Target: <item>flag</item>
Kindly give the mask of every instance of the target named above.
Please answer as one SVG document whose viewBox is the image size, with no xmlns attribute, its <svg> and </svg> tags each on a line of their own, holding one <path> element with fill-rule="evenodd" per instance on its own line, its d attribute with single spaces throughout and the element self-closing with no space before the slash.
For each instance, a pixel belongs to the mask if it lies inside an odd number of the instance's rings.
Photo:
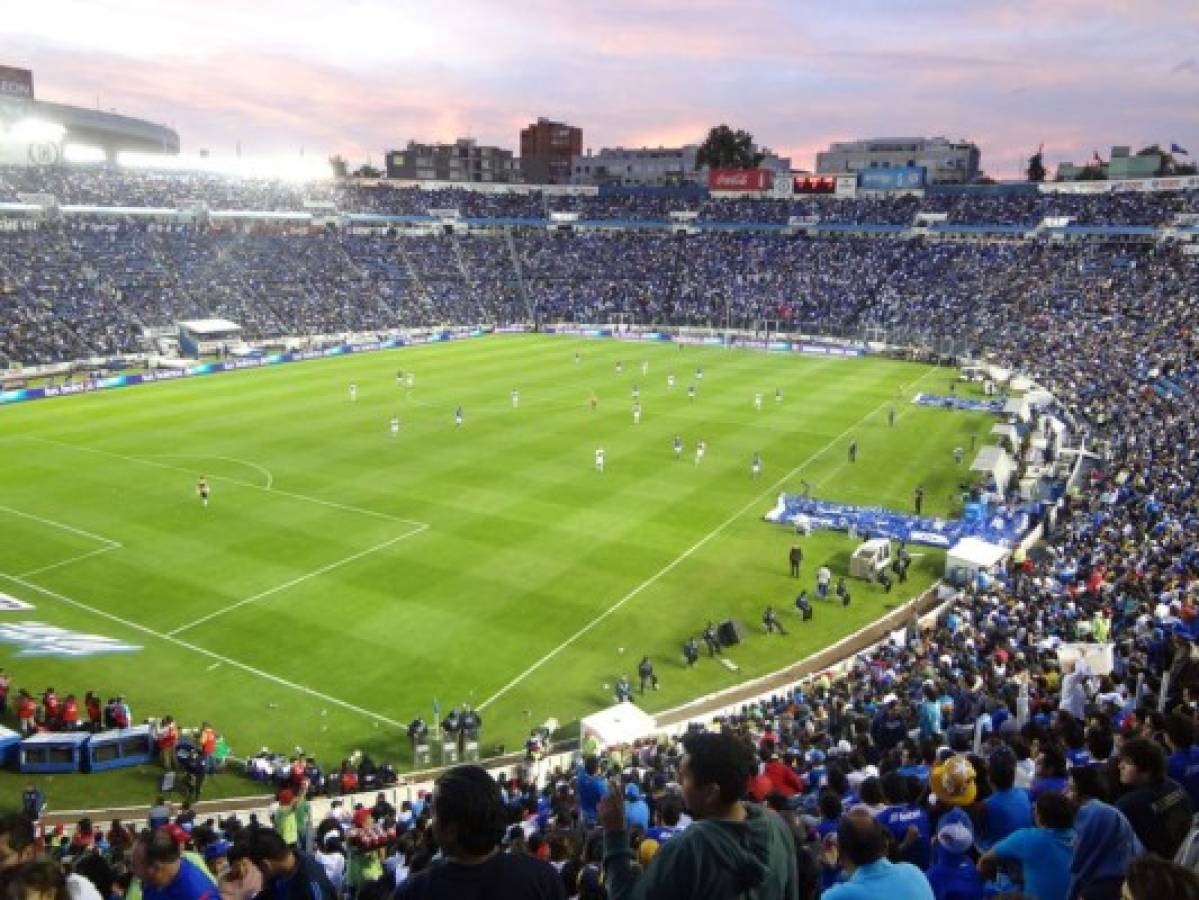
<svg viewBox="0 0 1199 900">
<path fill-rule="evenodd" d="M 1176 143 L 1171 143 L 1171 153 L 1183 155 L 1189 155 L 1188 151 Z"/>
</svg>

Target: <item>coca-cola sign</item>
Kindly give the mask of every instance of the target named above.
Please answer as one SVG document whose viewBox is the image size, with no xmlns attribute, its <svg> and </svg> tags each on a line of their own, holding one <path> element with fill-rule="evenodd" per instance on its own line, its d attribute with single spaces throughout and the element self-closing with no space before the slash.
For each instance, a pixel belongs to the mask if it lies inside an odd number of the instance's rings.
<svg viewBox="0 0 1199 900">
<path fill-rule="evenodd" d="M 709 173 L 709 189 L 725 191 L 763 191 L 770 187 L 770 171 L 763 169 L 712 169 Z"/>
</svg>

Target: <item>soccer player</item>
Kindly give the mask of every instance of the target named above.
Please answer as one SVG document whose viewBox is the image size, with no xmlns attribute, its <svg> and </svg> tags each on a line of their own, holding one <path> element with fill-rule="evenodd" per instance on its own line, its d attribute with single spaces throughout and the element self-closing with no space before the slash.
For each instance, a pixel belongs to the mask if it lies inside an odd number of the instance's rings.
<svg viewBox="0 0 1199 900">
<path fill-rule="evenodd" d="M 641 417 L 641 407 L 640 403 L 635 401 L 633 404 L 632 409 L 633 422 L 636 426 L 640 423 Z"/>
<path fill-rule="evenodd" d="M 703 377 L 703 371 L 702 367 L 697 367 L 695 375 L 697 381 L 702 381 Z"/>
<path fill-rule="evenodd" d="M 778 618 L 777 614 L 772 605 L 768 605 L 763 614 L 763 623 L 768 633 L 772 633 L 776 630 L 783 635 L 787 634 Z"/>
<path fill-rule="evenodd" d="M 590 397 L 590 407 L 592 412 L 596 411 L 598 403 L 598 398 L 593 392 Z"/>
<path fill-rule="evenodd" d="M 896 418 L 896 411 L 893 405 L 892 407 L 889 408 L 888 415 L 888 422 L 890 427 L 894 427 L 895 422 Z"/>
<path fill-rule="evenodd" d="M 856 463 L 857 449 L 857 443 L 856 438 L 851 440 L 848 449 L 848 461 L 851 463 Z"/>
<path fill-rule="evenodd" d="M 349 388 L 349 397 L 352 402 L 357 400 L 357 387 L 356 383 L 350 383 Z"/>
<path fill-rule="evenodd" d="M 776 388 L 775 395 L 775 399 L 776 403 L 781 403 L 783 396 L 781 388 Z"/>
<path fill-rule="evenodd" d="M 574 355 L 574 361 L 576 365 L 581 364 L 581 354 L 576 351 Z"/>
<path fill-rule="evenodd" d="M 760 453 L 756 451 L 753 454 L 751 462 L 751 477 L 756 478 L 760 477 L 762 467 Z"/>
<path fill-rule="evenodd" d="M 519 390 L 514 388 L 511 393 L 511 399 L 512 407 L 515 409 L 519 407 L 520 395 Z"/>
<path fill-rule="evenodd" d="M 673 390 L 675 383 L 675 375 L 671 372 L 667 377 L 667 382 L 668 390 Z"/>
<path fill-rule="evenodd" d="M 400 421 L 398 416 L 394 415 L 390 420 L 390 432 L 393 437 L 398 437 L 400 430 Z"/>
<path fill-rule="evenodd" d="M 696 389 L 694 384 L 690 384 L 688 387 L 688 394 L 689 400 L 693 402 L 695 398 L 696 393 Z"/>
<path fill-rule="evenodd" d="M 410 389 L 414 387 L 414 374 L 410 372 L 406 376 L 406 387 Z"/>
<path fill-rule="evenodd" d="M 754 406 L 756 411 L 760 411 L 762 407 L 762 396 L 761 392 L 755 392 L 754 397 Z"/>
<path fill-rule="evenodd" d="M 924 496 L 925 491 L 922 485 L 918 485 L 914 493 L 914 503 L 915 513 L 917 516 L 921 515 Z"/>
<path fill-rule="evenodd" d="M 955 464 L 961 465 L 964 457 L 964 449 L 960 446 L 956 446 L 953 453 Z"/>
<path fill-rule="evenodd" d="M 692 636 L 687 639 L 683 646 L 683 655 L 688 667 L 694 666 L 698 660 L 699 656 L 699 649 L 697 640 Z"/>
<path fill-rule="evenodd" d="M 207 507 L 209 500 L 210 488 L 209 483 L 206 477 L 202 475 L 199 479 L 197 483 L 196 489 L 204 507 Z"/>
<path fill-rule="evenodd" d="M 632 398 L 635 400 L 639 400 L 640 394 L 639 385 L 635 383 L 632 387 Z"/>
<path fill-rule="evenodd" d="M 464 419 L 464 413 L 463 408 L 460 404 L 456 409 L 455 414 L 455 425 L 459 428 L 463 425 Z"/>
<path fill-rule="evenodd" d="M 595 450 L 595 470 L 603 474 L 604 471 L 605 453 L 604 448 L 600 447 Z"/>
<path fill-rule="evenodd" d="M 615 366 L 615 371 L 617 375 L 623 374 L 623 364 L 622 360 L 617 360 Z"/>
<path fill-rule="evenodd" d="M 676 460 L 680 460 L 683 449 L 683 443 L 681 436 L 675 435 L 673 442 L 673 447 Z"/>
<path fill-rule="evenodd" d="M 641 371 L 643 376 L 648 375 L 649 365 L 648 360 L 643 360 L 641 364 Z"/>
<path fill-rule="evenodd" d="M 702 440 L 697 441 L 695 453 L 695 464 L 699 465 L 703 459 L 706 451 L 706 443 Z"/>
<path fill-rule="evenodd" d="M 397 387 L 403 387 L 404 383 L 404 374 L 403 370 L 397 370 L 396 377 L 396 381 Z"/>
</svg>

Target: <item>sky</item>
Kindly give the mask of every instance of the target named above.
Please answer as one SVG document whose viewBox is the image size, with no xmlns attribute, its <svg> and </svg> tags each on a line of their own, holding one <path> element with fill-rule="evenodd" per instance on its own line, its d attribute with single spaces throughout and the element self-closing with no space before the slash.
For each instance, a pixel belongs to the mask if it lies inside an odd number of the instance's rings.
<svg viewBox="0 0 1199 900">
<path fill-rule="evenodd" d="M 988 175 L 1018 177 L 1031 153 L 1043 144 L 1047 164 L 1085 160 L 1115 144 L 1177 143 L 1199 157 L 1199 0 L 845 0 L 841 2 L 678 0 L 321 0 L 8 0 L 0 17 L 0 64 L 33 68 L 37 98 L 108 109 L 172 125 L 186 151 L 343 155 L 356 165 L 414 140 L 450 141 L 463 136 L 517 150 L 519 128 L 541 116 L 583 127 L 585 148 L 697 144 L 712 124 L 728 123 L 807 170 L 830 141 L 882 136 L 943 136 L 977 142 Z"/>
</svg>

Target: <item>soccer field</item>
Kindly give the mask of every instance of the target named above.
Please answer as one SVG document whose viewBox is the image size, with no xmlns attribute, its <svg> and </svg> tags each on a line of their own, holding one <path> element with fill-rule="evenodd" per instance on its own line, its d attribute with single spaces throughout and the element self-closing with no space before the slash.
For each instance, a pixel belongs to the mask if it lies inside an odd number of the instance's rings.
<svg viewBox="0 0 1199 900">
<path fill-rule="evenodd" d="M 466 702 L 483 708 L 485 749 L 518 747 L 532 725 L 554 716 L 568 733 L 581 717 L 613 702 L 605 687 L 650 654 L 662 684 L 643 704 L 653 712 L 769 672 L 826 646 L 926 587 L 944 565 L 941 553 L 918 555 L 910 580 L 885 598 L 878 587 L 854 581 L 851 608 L 817 605 L 814 621 L 800 625 L 791 603 L 800 584 L 811 589 L 822 561 L 844 573 L 852 544 L 843 536 L 820 532 L 806 539 L 802 579 L 788 578 L 789 530 L 761 521 L 780 491 L 809 482 L 816 496 L 909 509 L 914 485 L 926 486 L 925 512 L 948 515 L 965 468 L 953 463 L 951 449 L 988 430 L 990 417 L 912 406 L 915 390 L 942 392 L 951 371 L 878 359 L 824 359 L 705 348 L 532 336 L 497 336 L 170 382 L 0 408 L 0 592 L 35 608 L 2 612 L 0 655 L 17 688 L 127 696 L 136 720 L 171 713 L 187 727 L 210 719 L 239 755 L 303 746 L 330 770 L 354 748 L 408 767 L 407 721 Z M 52 806 L 151 798 L 154 778 L 143 772 L 57 778 L 48 792 Z M 749 640 L 729 653 L 737 673 L 704 658 L 691 670 L 682 665 L 680 644 L 707 622 L 732 616 L 749 625 Z M 50 643 L 36 652 L 9 627 L 30 621 L 114 640 L 120 653 L 88 641 Z M 767 602 L 781 609 L 790 636 L 764 635 L 759 621 Z M 195 483 L 203 473 L 212 484 L 211 503 L 201 505 Z M 633 424 L 632 386 L 639 384 L 643 418 Z M 413 373 L 413 388 L 397 386 L 396 369 Z M 762 476 L 749 475 L 753 452 L 762 456 Z M 593 467 L 598 446 L 607 452 L 603 474 Z M 693 461 L 698 439 L 709 448 L 701 465 Z M 686 443 L 681 461 L 671 450 L 675 434 Z M 851 437 L 859 444 L 857 463 L 846 461 Z"/>
</svg>

